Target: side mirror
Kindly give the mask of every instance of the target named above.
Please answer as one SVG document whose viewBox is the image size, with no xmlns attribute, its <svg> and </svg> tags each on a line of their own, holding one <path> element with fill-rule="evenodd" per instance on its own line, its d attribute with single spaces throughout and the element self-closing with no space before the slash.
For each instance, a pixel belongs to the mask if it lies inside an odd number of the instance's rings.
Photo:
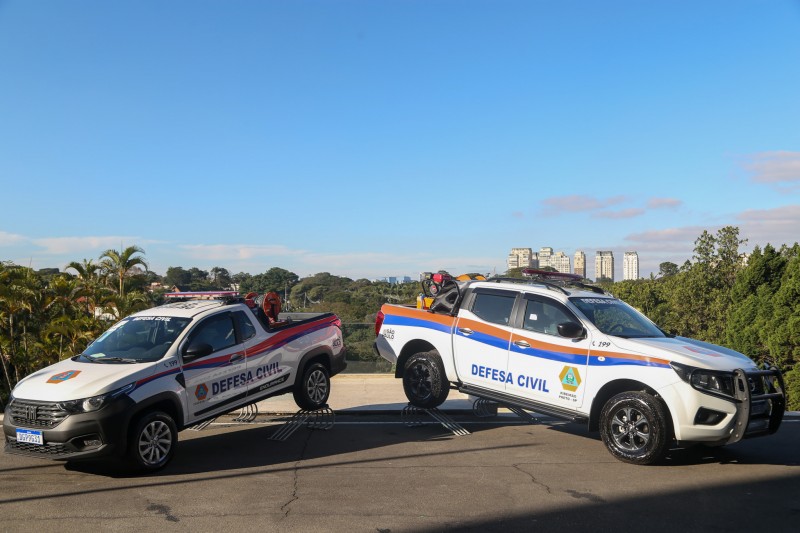
<svg viewBox="0 0 800 533">
<path fill-rule="evenodd" d="M 566 322 L 557 325 L 559 335 L 566 338 L 577 339 L 585 337 L 585 332 L 584 328 L 580 324 L 573 322 Z"/>
<path fill-rule="evenodd" d="M 207 356 L 213 352 L 213 347 L 206 343 L 200 342 L 190 344 L 183 352 L 184 361 L 187 361 Z"/>
</svg>

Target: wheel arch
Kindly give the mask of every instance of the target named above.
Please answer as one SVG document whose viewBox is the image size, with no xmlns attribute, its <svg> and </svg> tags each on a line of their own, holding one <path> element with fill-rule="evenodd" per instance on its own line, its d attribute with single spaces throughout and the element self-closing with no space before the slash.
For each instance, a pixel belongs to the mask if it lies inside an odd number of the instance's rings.
<svg viewBox="0 0 800 533">
<path fill-rule="evenodd" d="M 673 436 L 674 430 L 673 414 L 667 404 L 656 390 L 646 384 L 636 380 L 626 379 L 618 379 L 605 384 L 597 393 L 593 399 L 589 418 L 588 427 L 590 431 L 598 431 L 599 427 L 600 417 L 603 407 L 609 399 L 618 394 L 625 392 L 644 392 L 650 395 L 660 402 L 665 412 L 667 422 L 669 426 L 670 439 Z"/>
<path fill-rule="evenodd" d="M 402 349 L 397 359 L 395 371 L 395 378 L 402 378 L 407 360 L 412 354 L 423 352 L 435 352 L 437 356 L 441 358 L 439 351 L 428 341 L 420 339 L 416 339 L 407 343 Z"/>
<path fill-rule="evenodd" d="M 299 360 L 295 382 L 296 384 L 302 377 L 306 367 L 315 362 L 320 362 L 325 366 L 329 374 L 331 373 L 332 366 L 331 362 L 333 355 L 331 351 L 324 347 L 319 347 L 308 352 Z"/>
<path fill-rule="evenodd" d="M 146 399 L 139 403 L 124 426 L 124 435 L 122 440 L 123 448 L 122 452 L 127 454 L 129 440 L 131 429 L 141 418 L 152 412 L 159 411 L 163 412 L 171 417 L 178 431 L 185 429 L 183 409 L 180 399 L 175 394 L 164 392 Z"/>
</svg>

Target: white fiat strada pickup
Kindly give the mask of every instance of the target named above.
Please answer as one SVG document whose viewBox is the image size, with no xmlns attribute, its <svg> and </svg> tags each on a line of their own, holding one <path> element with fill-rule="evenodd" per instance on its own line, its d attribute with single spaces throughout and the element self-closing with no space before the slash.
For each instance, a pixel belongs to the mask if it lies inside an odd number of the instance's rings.
<svg viewBox="0 0 800 533">
<path fill-rule="evenodd" d="M 299 407 L 313 410 L 326 404 L 330 391 L 330 378 L 346 367 L 340 320 L 332 313 L 290 317 L 278 315 L 280 303 L 265 297 L 247 299 L 230 295 L 223 299 L 203 299 L 175 302 L 142 311 L 120 320 L 89 345 L 83 353 L 33 373 L 16 384 L 4 414 L 5 452 L 59 460 L 89 459 L 114 454 L 126 454 L 138 469 L 155 470 L 164 467 L 175 453 L 178 431 L 274 395 L 292 392 Z"/>
<path fill-rule="evenodd" d="M 642 314 L 597 287 L 581 284 L 579 276 L 532 271 L 533 278 L 521 283 L 508 280 L 460 281 L 445 278 L 422 284 L 427 296 L 419 302 L 432 302 L 428 308 L 385 304 L 377 317 L 375 351 L 394 364 L 410 404 L 433 409 L 445 400 L 450 388 L 502 404 L 587 423 L 591 430 L 597 430 L 611 454 L 626 463 L 649 464 L 659 461 L 673 441 L 717 446 L 777 431 L 786 406 L 782 376 L 777 369 L 760 369 L 750 358 L 728 349 L 691 339 L 668 335 Z"/>
</svg>

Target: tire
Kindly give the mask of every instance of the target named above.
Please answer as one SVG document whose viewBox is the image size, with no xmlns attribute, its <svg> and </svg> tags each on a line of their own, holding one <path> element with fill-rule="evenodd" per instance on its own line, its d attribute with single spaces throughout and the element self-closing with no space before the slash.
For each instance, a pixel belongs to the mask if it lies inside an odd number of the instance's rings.
<svg viewBox="0 0 800 533">
<path fill-rule="evenodd" d="M 403 374 L 403 385 L 406 396 L 411 404 L 417 407 L 430 409 L 437 407 L 445 401 L 449 393 L 449 385 L 439 356 L 434 352 L 425 352 L 412 355 L 406 362 Z"/>
<path fill-rule="evenodd" d="M 668 436 L 669 427 L 662 402 L 645 392 L 624 392 L 613 397 L 605 404 L 601 412 L 600 431 L 602 440 L 611 454 L 621 461 L 632 464 L 647 465 L 656 463 L 663 457 L 671 440 Z"/>
<path fill-rule="evenodd" d="M 315 410 L 320 408 L 326 405 L 329 397 L 331 385 L 329 372 L 323 364 L 319 363 L 312 363 L 305 368 L 301 380 L 295 386 L 293 393 L 296 404 L 302 409 Z"/>
<path fill-rule="evenodd" d="M 172 418 L 166 413 L 159 411 L 155 411 L 147 414 L 141 418 L 133 425 L 128 450 L 129 457 L 133 465 L 137 470 L 149 472 L 158 470 L 166 466 L 173 457 L 178 440 L 178 434 L 176 426 Z"/>
</svg>

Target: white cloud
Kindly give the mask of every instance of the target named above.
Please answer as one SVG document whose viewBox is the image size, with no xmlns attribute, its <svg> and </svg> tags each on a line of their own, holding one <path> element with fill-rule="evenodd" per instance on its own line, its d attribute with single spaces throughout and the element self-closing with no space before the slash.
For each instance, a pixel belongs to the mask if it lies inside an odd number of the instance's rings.
<svg viewBox="0 0 800 533">
<path fill-rule="evenodd" d="M 664 208 L 674 209 L 682 205 L 683 202 L 681 200 L 670 198 L 651 198 L 648 202 L 647 207 L 650 209 L 666 209 Z"/>
<path fill-rule="evenodd" d="M 27 240 L 27 238 L 21 235 L 0 231 L 0 246 L 8 246 L 18 244 Z"/>
<path fill-rule="evenodd" d="M 542 201 L 548 214 L 556 214 L 562 212 L 579 212 L 592 211 L 605 208 L 622 203 L 628 199 L 626 196 L 622 195 L 615 196 L 610 198 L 602 199 L 584 195 L 570 195 L 566 196 L 548 198 Z"/>
<path fill-rule="evenodd" d="M 764 152 L 752 155 L 744 165 L 745 169 L 749 171 L 754 182 L 771 184 L 779 186 L 787 185 L 792 189 L 800 188 L 800 152 L 780 151 Z"/>
<path fill-rule="evenodd" d="M 728 224 L 719 224 L 711 226 L 690 226 L 662 229 L 630 234 L 623 239 L 629 243 L 628 248 L 639 252 L 643 272 L 651 270 L 656 271 L 660 262 L 669 261 L 680 265 L 691 259 L 694 252 L 694 243 L 704 231 L 714 234 L 722 227 L 726 225 L 738 227 L 740 231 L 739 235 L 741 239 L 747 239 L 747 243 L 740 249 L 747 252 L 757 245 L 762 248 L 768 243 L 778 247 L 784 244 L 791 246 L 800 240 L 800 205 L 789 205 L 771 209 L 751 209 L 740 213 Z"/>
<path fill-rule="evenodd" d="M 784 244 L 791 245 L 800 240 L 800 205 L 789 205 L 771 209 L 755 209 L 747 210 L 737 215 L 740 236 L 749 239 L 748 248 L 752 248 L 756 244 L 762 247 L 768 243 L 777 247 Z"/>
<path fill-rule="evenodd" d="M 644 209 L 636 208 L 629 208 L 624 210 L 616 211 L 601 211 L 596 213 L 591 216 L 594 218 L 619 219 L 625 219 L 632 218 L 643 215 L 646 211 Z"/>
<path fill-rule="evenodd" d="M 56 255 L 63 254 L 73 254 L 90 252 L 95 255 L 100 255 L 106 250 L 124 248 L 134 244 L 141 246 L 144 241 L 140 237 L 120 236 L 87 236 L 85 237 L 59 237 L 32 239 L 31 242 L 43 248 L 43 253 Z"/>
<path fill-rule="evenodd" d="M 188 258 L 207 261 L 226 261 L 235 259 L 242 260 L 248 260 L 260 258 L 292 257 L 308 253 L 302 250 L 294 250 L 282 245 L 261 245 L 239 244 L 223 244 L 207 245 L 200 244 L 196 245 L 180 245 L 179 248 L 185 251 Z"/>
</svg>

